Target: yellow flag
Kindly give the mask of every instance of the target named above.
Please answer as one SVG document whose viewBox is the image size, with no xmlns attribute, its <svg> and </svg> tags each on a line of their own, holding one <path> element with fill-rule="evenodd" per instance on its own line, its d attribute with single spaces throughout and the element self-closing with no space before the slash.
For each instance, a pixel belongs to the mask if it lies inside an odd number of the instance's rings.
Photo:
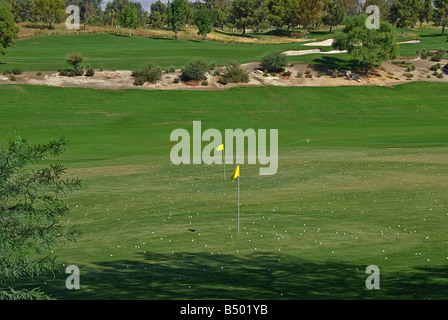
<svg viewBox="0 0 448 320">
<path fill-rule="evenodd" d="M 239 165 L 238 165 L 233 173 L 231 177 L 232 181 L 238 177 L 239 177 L 240 173 Z"/>
<path fill-rule="evenodd" d="M 224 150 L 224 145 L 222 144 L 216 148 L 217 151 L 221 151 Z"/>
</svg>

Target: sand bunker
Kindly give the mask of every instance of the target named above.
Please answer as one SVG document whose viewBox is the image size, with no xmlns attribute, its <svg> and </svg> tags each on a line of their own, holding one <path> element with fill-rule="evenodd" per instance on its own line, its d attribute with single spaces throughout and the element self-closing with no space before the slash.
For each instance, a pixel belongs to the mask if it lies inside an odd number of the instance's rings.
<svg viewBox="0 0 448 320">
<path fill-rule="evenodd" d="M 331 54 L 344 53 L 348 51 L 346 50 L 341 50 L 343 51 L 337 50 L 323 51 L 320 49 L 309 49 L 307 50 L 293 50 L 285 51 L 284 54 L 288 56 L 296 56 L 310 54 L 314 54 L 318 53 L 325 54 Z"/>
<path fill-rule="evenodd" d="M 406 41 L 398 42 L 398 44 L 406 44 L 419 43 L 422 41 L 420 40 L 408 40 L 410 41 Z"/>
<path fill-rule="evenodd" d="M 331 46 L 333 44 L 334 40 L 335 39 L 328 39 L 323 41 L 317 42 L 304 43 L 303 45 L 308 46 Z"/>
</svg>

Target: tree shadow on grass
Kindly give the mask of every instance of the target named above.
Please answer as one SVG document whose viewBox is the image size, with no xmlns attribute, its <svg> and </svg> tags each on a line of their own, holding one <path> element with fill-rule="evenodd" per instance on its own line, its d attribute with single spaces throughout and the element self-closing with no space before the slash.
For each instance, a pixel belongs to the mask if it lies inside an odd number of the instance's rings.
<svg viewBox="0 0 448 320">
<path fill-rule="evenodd" d="M 324 299 L 439 299 L 448 297 L 448 287 L 447 282 L 448 268 L 432 268 L 416 269 L 414 273 L 392 274 L 380 266 L 381 276 L 381 290 L 366 290 L 365 282 L 368 275 L 364 273 L 366 266 L 358 266 L 331 261 L 320 263 L 298 259 L 294 257 L 264 253 L 247 255 L 225 255 L 200 253 L 190 254 L 137 254 L 135 260 L 101 261 L 94 264 L 94 268 L 80 266 L 80 290 L 69 290 L 65 288 L 65 280 L 68 275 L 63 273 L 52 279 L 41 289 L 58 299 L 112 299 L 159 300 L 207 299 L 260 300 L 291 299 L 295 300 Z"/>
<path fill-rule="evenodd" d="M 331 56 L 323 56 L 319 58 L 316 58 L 314 61 L 317 66 L 321 66 L 329 69 L 350 70 L 356 70 L 361 69 L 361 65 L 357 59 L 349 59 L 349 60 Z"/>
</svg>

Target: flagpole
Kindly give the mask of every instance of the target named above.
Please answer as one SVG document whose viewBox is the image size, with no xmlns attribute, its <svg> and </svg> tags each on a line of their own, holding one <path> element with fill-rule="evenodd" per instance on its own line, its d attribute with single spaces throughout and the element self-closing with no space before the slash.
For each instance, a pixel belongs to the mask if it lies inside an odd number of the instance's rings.
<svg viewBox="0 0 448 320">
<path fill-rule="evenodd" d="M 222 153 L 222 158 L 224 169 L 224 182 L 226 180 L 226 176 L 225 163 L 224 150 Z"/>
<path fill-rule="evenodd" d="M 239 180 L 240 182 L 240 178 L 238 175 L 238 234 L 239 236 L 240 222 L 240 187 Z"/>
</svg>

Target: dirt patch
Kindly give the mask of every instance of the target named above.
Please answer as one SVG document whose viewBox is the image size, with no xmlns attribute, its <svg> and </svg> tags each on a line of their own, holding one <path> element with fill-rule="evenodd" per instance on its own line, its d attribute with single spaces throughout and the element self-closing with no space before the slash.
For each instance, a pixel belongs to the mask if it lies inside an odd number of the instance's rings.
<svg viewBox="0 0 448 320">
<path fill-rule="evenodd" d="M 207 86 L 201 81 L 176 82 L 181 74 L 180 68 L 172 73 L 164 73 L 161 80 L 154 83 L 146 83 L 142 86 L 135 86 L 131 70 L 101 71 L 96 69 L 94 77 L 81 76 L 77 77 L 60 76 L 58 72 L 51 71 L 39 72 L 28 72 L 15 76 L 16 81 L 12 81 L 8 75 L 0 75 L 0 84 L 24 84 L 63 87 L 80 87 L 96 89 L 118 90 L 124 89 L 163 90 L 222 90 L 234 87 L 269 86 L 327 86 L 370 85 L 390 86 L 413 81 L 448 82 L 448 70 L 442 68 L 437 71 L 442 77 L 438 77 L 428 68 L 437 63 L 415 57 L 385 62 L 378 68 L 366 75 L 359 74 L 360 80 L 353 80 L 354 73 L 346 74 L 347 70 L 335 70 L 316 65 L 298 64 L 285 69 L 291 73 L 288 77 L 281 74 L 265 74 L 260 68 L 259 62 L 252 62 L 241 65 L 249 73 L 249 83 L 231 83 L 224 85 L 218 83 L 219 76 L 207 75 Z M 439 65 L 444 66 L 448 60 L 441 60 Z"/>
</svg>

